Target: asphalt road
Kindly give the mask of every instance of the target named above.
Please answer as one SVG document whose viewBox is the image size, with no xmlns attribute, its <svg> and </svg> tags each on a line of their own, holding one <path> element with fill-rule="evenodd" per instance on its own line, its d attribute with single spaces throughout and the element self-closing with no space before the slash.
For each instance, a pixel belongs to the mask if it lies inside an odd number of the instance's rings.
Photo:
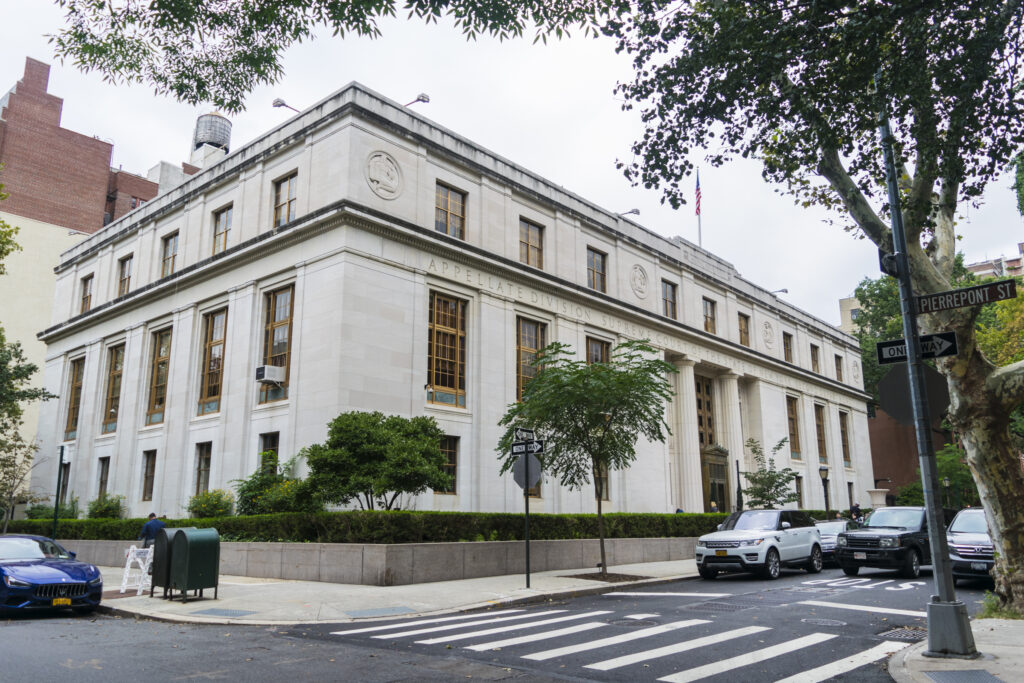
<svg viewBox="0 0 1024 683">
<path fill-rule="evenodd" d="M 650 681 L 660 680 L 775 681 L 798 675 L 801 683 L 815 680 L 890 681 L 883 667 L 890 652 L 924 637 L 923 609 L 932 591 L 929 572 L 912 582 L 885 571 L 865 570 L 859 577 L 847 577 L 834 568 L 817 575 L 788 570 L 774 583 L 743 575 L 721 576 L 714 581 L 688 580 L 648 588 L 526 607 L 465 614 L 344 624 L 277 627 L 180 625 L 103 616 L 41 615 L 0 620 L 0 679 L 7 682 L 73 679 L 81 681 L 306 680 L 339 681 L 569 680 Z M 974 614 L 987 584 L 961 585 L 957 593 Z"/>
</svg>

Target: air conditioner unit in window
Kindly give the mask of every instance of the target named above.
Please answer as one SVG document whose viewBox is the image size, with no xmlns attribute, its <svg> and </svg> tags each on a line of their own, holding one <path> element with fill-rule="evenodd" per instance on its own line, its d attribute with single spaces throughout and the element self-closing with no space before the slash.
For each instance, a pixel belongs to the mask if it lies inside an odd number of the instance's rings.
<svg viewBox="0 0 1024 683">
<path fill-rule="evenodd" d="M 255 377 L 257 381 L 262 383 L 279 385 L 284 383 L 285 379 L 286 369 L 282 367 L 270 365 L 261 365 L 256 368 L 256 373 Z"/>
</svg>

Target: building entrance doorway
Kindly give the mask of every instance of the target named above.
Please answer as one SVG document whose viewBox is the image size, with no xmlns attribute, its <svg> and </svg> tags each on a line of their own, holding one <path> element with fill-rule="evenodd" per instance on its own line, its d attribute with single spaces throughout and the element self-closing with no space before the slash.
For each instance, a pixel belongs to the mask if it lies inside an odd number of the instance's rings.
<svg viewBox="0 0 1024 683">
<path fill-rule="evenodd" d="M 702 452 L 701 461 L 705 512 L 712 512 L 712 502 L 716 503 L 718 512 L 725 512 L 730 511 L 728 492 L 730 488 L 729 482 L 728 453 L 725 449 L 717 446 L 713 446 Z"/>
</svg>

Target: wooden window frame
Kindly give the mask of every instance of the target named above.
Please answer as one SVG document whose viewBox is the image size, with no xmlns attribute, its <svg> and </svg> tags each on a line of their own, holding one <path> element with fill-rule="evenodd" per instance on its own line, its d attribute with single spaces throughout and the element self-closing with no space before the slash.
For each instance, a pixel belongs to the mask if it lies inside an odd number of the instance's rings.
<svg viewBox="0 0 1024 683">
<path fill-rule="evenodd" d="M 678 285 L 662 279 L 662 291 L 663 315 L 673 320 L 678 319 Z"/>
<path fill-rule="evenodd" d="M 802 460 L 799 429 L 799 399 L 791 396 L 786 396 L 787 423 L 788 423 L 790 447 L 790 455 L 793 460 Z"/>
<path fill-rule="evenodd" d="M 717 326 L 717 302 L 707 297 L 702 297 L 702 304 L 704 323 L 704 331 L 712 334 L 716 334 Z"/>
<path fill-rule="evenodd" d="M 226 336 L 228 313 L 227 308 L 222 308 L 203 315 L 204 324 L 203 331 L 204 336 L 202 362 L 200 369 L 200 392 L 196 414 L 201 415 L 219 412 L 222 393 L 223 393 L 224 366 L 226 351 Z M 218 332 L 217 318 L 222 316 L 220 323 L 219 337 L 214 337 Z M 214 360 L 219 361 L 216 368 L 211 367 Z"/>
<path fill-rule="evenodd" d="M 69 441 L 77 438 L 84 372 L 85 357 L 80 357 L 70 361 L 68 405 L 64 440 Z"/>
<path fill-rule="evenodd" d="M 435 187 L 435 231 L 461 240 L 465 239 L 468 196 L 466 192 L 457 189 L 438 180 Z M 460 206 L 454 206 L 452 201 L 453 197 L 458 198 Z M 461 213 L 457 212 L 461 208 Z"/>
<path fill-rule="evenodd" d="M 291 355 L 294 313 L 294 284 L 289 285 L 264 293 L 264 332 L 262 360 L 264 365 L 271 365 L 285 368 L 285 379 L 279 386 L 261 384 L 259 394 L 259 404 L 288 399 L 290 374 L 290 359 Z M 274 336 L 278 329 L 287 327 L 286 348 L 283 353 L 273 353 Z M 287 317 L 279 318 L 278 296 L 286 293 L 288 297 Z"/>
<path fill-rule="evenodd" d="M 836 377 L 837 381 L 842 382 L 844 381 L 843 362 L 843 357 L 837 353 L 834 357 Z"/>
<path fill-rule="evenodd" d="M 441 495 L 456 495 L 458 491 L 457 481 L 458 469 L 458 460 L 460 441 L 460 437 L 446 435 L 441 437 L 440 446 L 441 453 L 445 456 L 446 461 L 442 467 L 446 474 L 451 475 L 451 480 L 450 485 L 442 489 L 435 489 L 434 493 Z"/>
<path fill-rule="evenodd" d="M 468 301 L 436 291 L 430 291 L 428 317 L 428 402 L 466 409 L 466 365 L 467 359 L 466 324 Z M 441 307 L 448 309 L 446 314 Z"/>
<path fill-rule="evenodd" d="M 607 254 L 588 245 L 587 250 L 587 284 L 588 288 L 596 291 L 603 292 L 607 292 Z"/>
<path fill-rule="evenodd" d="M 782 332 L 784 360 L 789 363 L 793 363 L 793 335 L 787 332 Z"/>
<path fill-rule="evenodd" d="M 231 228 L 233 212 L 233 205 L 229 205 L 213 213 L 213 231 L 212 254 L 213 256 L 226 250 L 228 238 Z"/>
<path fill-rule="evenodd" d="M 828 464 L 827 443 L 825 429 L 825 405 L 815 403 L 814 407 L 816 436 L 818 451 L 819 464 Z"/>
<path fill-rule="evenodd" d="M 141 501 L 152 501 L 155 482 L 155 475 L 157 452 L 156 450 L 147 450 L 143 452 L 143 479 Z"/>
<path fill-rule="evenodd" d="M 61 485 L 58 499 L 60 504 L 66 504 L 68 497 L 70 475 L 71 473 L 71 463 L 65 463 L 60 464 L 61 472 Z"/>
<path fill-rule="evenodd" d="M 804 505 L 803 477 L 801 475 L 797 475 L 794 479 L 794 489 L 798 497 L 797 501 L 797 506 L 802 509 Z"/>
<path fill-rule="evenodd" d="M 163 237 L 161 244 L 161 278 L 168 277 L 176 271 L 176 260 L 178 248 L 179 237 L 179 233 L 176 231 Z"/>
<path fill-rule="evenodd" d="M 524 218 L 520 218 L 519 231 L 520 262 L 538 269 L 543 269 L 543 244 L 544 226 L 535 223 Z"/>
<path fill-rule="evenodd" d="M 153 332 L 152 337 L 152 346 L 150 372 L 149 394 L 147 403 L 146 426 L 164 423 L 166 410 L 167 388 L 169 377 L 169 364 L 173 338 L 171 327 Z M 166 336 L 167 356 L 160 355 L 161 339 Z M 163 372 L 163 383 L 160 382 L 161 368 Z"/>
<path fill-rule="evenodd" d="M 99 470 L 98 477 L 98 484 L 97 497 L 101 498 L 106 495 L 109 482 L 109 476 L 110 456 L 106 456 L 98 458 L 98 466 Z"/>
<path fill-rule="evenodd" d="M 84 314 L 91 309 L 94 280 L 94 274 L 90 274 L 81 278 L 80 283 L 80 290 L 81 294 L 80 301 L 80 314 Z"/>
<path fill-rule="evenodd" d="M 586 360 L 588 364 L 599 363 L 606 363 L 610 362 L 611 344 L 609 341 L 587 336 L 586 339 Z"/>
<path fill-rule="evenodd" d="M 600 500 L 603 502 L 610 501 L 610 482 L 609 471 L 606 464 L 602 463 L 592 470 L 592 474 L 594 478 L 595 490 L 594 489 L 595 500 Z"/>
<path fill-rule="evenodd" d="M 715 445 L 714 391 L 712 379 L 701 375 L 695 375 L 695 388 L 698 431 L 698 442 L 701 449 Z"/>
<path fill-rule="evenodd" d="M 743 313 L 738 313 L 737 322 L 738 320 L 739 343 L 744 346 L 750 347 L 750 316 Z"/>
<path fill-rule="evenodd" d="M 124 296 L 130 292 L 133 263 L 133 253 L 121 258 L 118 262 L 119 266 L 118 279 L 118 296 Z"/>
<path fill-rule="evenodd" d="M 280 437 L 280 432 L 269 432 L 259 434 L 259 450 L 258 455 L 260 456 L 259 469 L 265 473 L 276 474 L 279 459 Z M 268 452 L 274 453 L 272 458 L 263 458 L 261 455 Z"/>
<path fill-rule="evenodd" d="M 196 464 L 195 495 L 200 495 L 209 491 L 209 486 L 210 472 L 212 460 L 212 442 L 205 442 L 196 443 Z"/>
<path fill-rule="evenodd" d="M 811 368 L 812 372 L 820 374 L 821 370 L 820 365 L 820 347 L 814 344 L 810 344 Z"/>
<path fill-rule="evenodd" d="M 841 446 L 844 466 L 848 468 L 852 466 L 852 459 L 849 436 L 849 423 L 848 425 L 849 414 L 844 411 L 839 411 L 839 422 Z"/>
<path fill-rule="evenodd" d="M 294 171 L 274 182 L 273 227 L 280 227 L 294 220 L 296 216 L 297 178 L 298 172 Z"/>
<path fill-rule="evenodd" d="M 122 343 L 109 348 L 107 362 L 107 377 L 103 417 L 101 427 L 101 434 L 107 434 L 116 432 L 119 412 L 120 395 L 122 386 L 125 350 L 125 344 Z"/>
<path fill-rule="evenodd" d="M 523 393 L 529 381 L 537 375 L 538 368 L 531 364 L 546 344 L 546 323 L 519 316 L 517 317 L 516 334 L 516 401 L 522 401 Z"/>
</svg>

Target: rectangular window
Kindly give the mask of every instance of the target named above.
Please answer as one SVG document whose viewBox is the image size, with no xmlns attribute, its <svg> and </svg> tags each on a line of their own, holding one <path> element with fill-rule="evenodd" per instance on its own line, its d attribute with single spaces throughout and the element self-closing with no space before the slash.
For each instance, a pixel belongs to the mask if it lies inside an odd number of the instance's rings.
<svg viewBox="0 0 1024 683">
<path fill-rule="evenodd" d="M 810 347 L 811 363 L 811 367 L 812 371 L 816 373 L 820 373 L 820 358 L 819 347 L 811 343 Z"/>
<path fill-rule="evenodd" d="M 593 472 L 595 483 L 595 498 L 604 501 L 610 501 L 609 480 L 608 467 L 604 464 L 600 464 Z"/>
<path fill-rule="evenodd" d="M 794 480 L 795 491 L 798 497 L 796 502 L 799 509 L 803 509 L 804 505 L 803 479 L 801 476 L 797 476 Z"/>
<path fill-rule="evenodd" d="M 66 504 L 68 495 L 70 474 L 71 470 L 71 463 L 63 463 L 61 466 L 61 483 L 59 499 L 60 504 Z"/>
<path fill-rule="evenodd" d="M 542 323 L 521 317 L 517 319 L 517 382 L 516 397 L 517 401 L 521 401 L 526 385 L 538 374 L 538 368 L 533 365 L 538 353 L 546 344 L 546 325 Z"/>
<path fill-rule="evenodd" d="M 222 309 L 204 316 L 204 336 L 203 359 L 201 367 L 201 387 L 198 410 L 200 415 L 219 411 L 225 350 L 225 342 L 227 309 Z"/>
<path fill-rule="evenodd" d="M 852 466 L 849 436 L 848 417 L 848 413 L 841 411 L 839 413 L 839 422 L 842 453 L 844 466 L 848 467 Z"/>
<path fill-rule="evenodd" d="M 161 277 L 166 277 L 174 273 L 176 269 L 176 259 L 178 247 L 178 233 L 176 232 L 163 238 L 162 243 L 161 266 Z"/>
<path fill-rule="evenodd" d="M 448 486 L 442 489 L 435 490 L 435 493 L 444 494 L 455 494 L 457 491 L 457 471 L 458 457 L 459 437 L 445 436 L 441 438 L 440 449 L 446 460 L 443 466 L 444 471 L 450 478 L 450 482 Z"/>
<path fill-rule="evenodd" d="M 602 292 L 606 292 L 607 255 L 588 246 L 587 251 L 587 286 L 591 289 Z"/>
<path fill-rule="evenodd" d="M 279 445 L 279 432 L 272 432 L 270 433 L 264 433 L 259 435 L 260 460 L 260 467 L 263 472 L 267 474 L 273 474 L 277 473 Z"/>
<path fill-rule="evenodd" d="M 110 457 L 102 457 L 98 459 L 99 468 L 98 489 L 98 497 L 104 497 L 107 493 L 109 474 Z"/>
<path fill-rule="evenodd" d="M 815 404 L 814 408 L 815 422 L 819 463 L 823 464 L 827 464 L 827 447 L 825 433 L 825 407 L 819 404 Z"/>
<path fill-rule="evenodd" d="M 435 231 L 460 239 L 465 239 L 466 194 L 437 182 L 435 200 Z"/>
<path fill-rule="evenodd" d="M 703 298 L 704 330 L 709 333 L 716 334 L 716 302 L 707 298 Z"/>
<path fill-rule="evenodd" d="M 226 250 L 227 246 L 228 236 L 231 228 L 233 209 L 232 205 L 214 213 L 213 243 L 212 250 L 212 254 L 217 254 Z"/>
<path fill-rule="evenodd" d="M 150 379 L 150 387 L 146 421 L 147 425 L 158 424 L 164 421 L 171 343 L 171 330 L 167 329 L 152 334 L 153 348 L 151 360 Z"/>
<path fill-rule="evenodd" d="M 749 347 L 750 345 L 750 317 L 742 313 L 738 313 L 738 320 L 739 340 L 740 344 Z"/>
<path fill-rule="evenodd" d="M 663 315 L 672 319 L 677 319 L 677 285 L 663 280 L 662 285 Z"/>
<path fill-rule="evenodd" d="M 793 336 L 789 333 L 783 332 L 783 342 L 784 360 L 789 363 L 793 363 Z"/>
<path fill-rule="evenodd" d="M 610 358 L 610 342 L 589 337 L 586 338 L 587 353 L 587 364 L 600 363 L 608 363 Z"/>
<path fill-rule="evenodd" d="M 102 429 L 103 434 L 115 432 L 117 427 L 119 404 L 123 370 L 125 345 L 121 344 L 110 348 L 108 352 L 108 371 Z"/>
<path fill-rule="evenodd" d="M 142 501 L 151 501 L 153 497 L 157 451 L 155 450 L 148 450 L 143 453 L 144 464 L 143 471 Z"/>
<path fill-rule="evenodd" d="M 118 296 L 122 296 L 126 294 L 130 291 L 133 265 L 133 255 L 129 255 L 119 260 L 118 273 Z"/>
<path fill-rule="evenodd" d="M 854 484 L 851 482 L 847 482 L 848 503 L 848 507 L 852 508 L 854 503 Z"/>
<path fill-rule="evenodd" d="M 263 364 L 285 368 L 285 381 L 279 385 L 261 383 L 259 402 L 263 403 L 287 398 L 290 372 L 290 341 L 292 325 L 293 296 L 294 291 L 292 285 L 265 294 L 265 322 L 263 352 Z"/>
<path fill-rule="evenodd" d="M 76 438 L 81 400 L 85 358 L 79 358 L 71 361 L 70 372 L 70 379 L 68 405 L 66 420 L 65 440 L 72 440 Z"/>
<path fill-rule="evenodd" d="M 801 452 L 799 432 L 798 409 L 798 398 L 787 396 L 786 401 L 791 457 L 799 461 L 802 457 Z"/>
<path fill-rule="evenodd" d="M 295 219 L 296 211 L 297 172 L 292 174 L 274 183 L 274 208 L 273 227 L 279 227 Z"/>
<path fill-rule="evenodd" d="M 539 269 L 543 269 L 543 227 L 533 223 L 524 219 L 520 219 L 520 260 L 521 262 Z"/>
<path fill-rule="evenodd" d="M 209 482 L 212 453 L 212 442 L 196 443 L 196 475 L 195 496 L 209 491 Z"/>
<path fill-rule="evenodd" d="M 87 313 L 91 308 L 92 296 L 94 276 L 91 274 L 81 279 L 81 288 L 80 313 Z"/>
<path fill-rule="evenodd" d="M 428 402 L 466 408 L 466 312 L 467 302 L 435 292 L 431 292 L 429 305 L 428 352 Z"/>
<path fill-rule="evenodd" d="M 699 444 L 702 449 L 715 444 L 714 427 L 712 383 L 712 379 L 696 375 L 695 381 Z"/>
<path fill-rule="evenodd" d="M 843 380 L 843 360 L 841 355 L 834 355 L 836 377 L 837 381 L 842 382 Z"/>
</svg>

